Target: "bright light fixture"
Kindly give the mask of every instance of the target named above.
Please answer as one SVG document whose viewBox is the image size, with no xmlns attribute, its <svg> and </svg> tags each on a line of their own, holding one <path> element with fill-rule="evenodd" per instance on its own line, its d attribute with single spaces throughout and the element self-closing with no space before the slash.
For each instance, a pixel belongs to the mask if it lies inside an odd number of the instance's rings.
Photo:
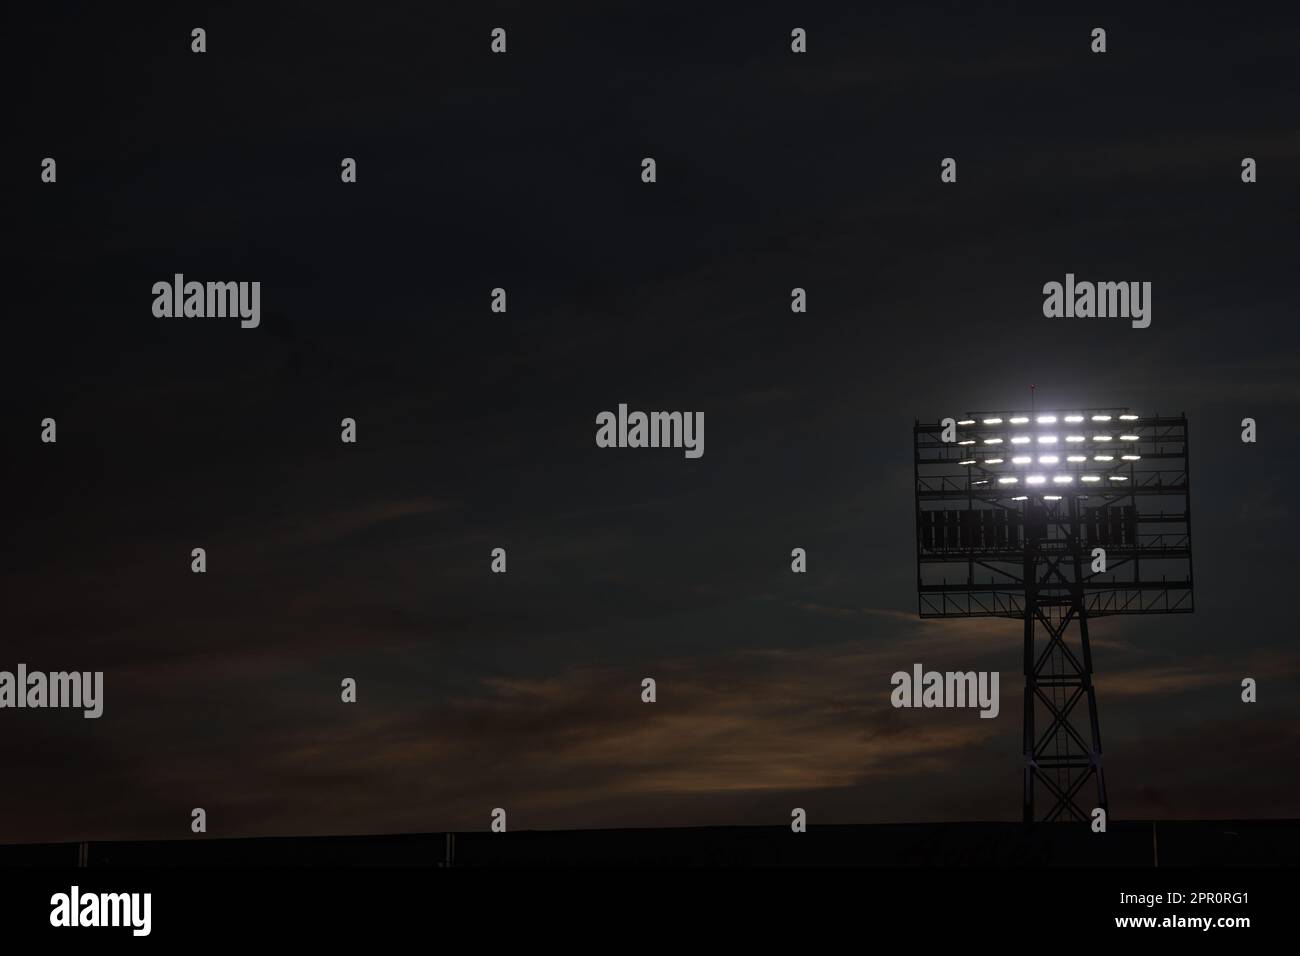
<svg viewBox="0 0 1300 956">
<path fill-rule="evenodd" d="M 1053 444 L 1057 442 L 1057 436 L 1053 435 L 1041 435 L 1037 437 L 1040 444 Z"/>
<path fill-rule="evenodd" d="M 1111 420 L 1111 415 L 1098 414 L 1092 416 L 1092 421 L 1103 422 Z"/>
<path fill-rule="evenodd" d="M 988 418 L 983 420 L 983 424 L 988 425 L 995 425 L 1002 424 L 1003 419 L 995 417 L 993 418 Z"/>
<path fill-rule="evenodd" d="M 1014 436 L 1011 440 L 1013 444 L 1024 444 L 1030 442 L 1030 437 L 1026 436 Z"/>
<path fill-rule="evenodd" d="M 1053 477 L 1053 482 L 1057 484 L 1070 484 L 1073 480 L 1073 476 L 1069 475 L 1057 475 Z"/>
<path fill-rule="evenodd" d="M 1122 460 L 1129 461 L 1136 461 L 1141 459 L 1140 455 L 1133 454 L 1121 455 Z"/>
<path fill-rule="evenodd" d="M 1017 416 L 1009 419 L 1010 423 L 1015 424 L 1023 424 L 1028 422 L 1029 418 L 1025 416 Z"/>
<path fill-rule="evenodd" d="M 1074 443 L 1083 442 L 1086 440 L 1085 436 L 1077 435 L 1070 435 L 1072 436 L 1067 436 L 1066 441 L 1070 443 Z"/>
<path fill-rule="evenodd" d="M 1036 485 L 1045 483 L 1045 477 L 1041 475 L 1034 475 L 1026 478 L 1026 483 Z"/>
<path fill-rule="evenodd" d="M 1038 424 L 1055 424 L 1058 418 L 1054 415 L 1041 415 L 1036 418 Z"/>
<path fill-rule="evenodd" d="M 972 419 L 965 419 L 957 422 L 958 425 L 965 426 L 974 425 L 976 422 Z"/>
<path fill-rule="evenodd" d="M 1086 482 L 1097 482 L 1101 480 L 1100 476 L 1092 475 L 1086 475 L 1081 477 L 1081 481 Z"/>
<path fill-rule="evenodd" d="M 1139 441 L 1141 436 L 1128 434 L 1129 435 L 1121 435 L 1120 438 L 1121 441 Z"/>
<path fill-rule="evenodd" d="M 1012 460 L 1014 464 L 1018 464 L 1020 465 L 1027 464 L 1032 462 L 1032 456 L 1015 456 Z"/>
<path fill-rule="evenodd" d="M 1043 455 L 1038 458 L 1039 464 L 1054 465 L 1059 463 L 1059 456 L 1053 455 Z"/>
<path fill-rule="evenodd" d="M 1071 455 L 1067 457 L 1067 461 L 1072 462 L 1082 462 L 1087 461 L 1087 455 Z"/>
<path fill-rule="evenodd" d="M 1004 484 L 1004 485 L 1017 483 L 1019 478 L 1012 476 L 1010 477 L 1003 477 L 998 479 L 999 484 Z"/>
<path fill-rule="evenodd" d="M 1109 455 L 1097 455 L 1093 457 L 1095 461 L 1100 461 L 1107 462 L 1113 460 L 1113 456 Z"/>
<path fill-rule="evenodd" d="M 1064 420 L 1068 423 L 1076 423 L 1084 421 L 1084 416 L 1075 414 L 1066 416 Z"/>
</svg>

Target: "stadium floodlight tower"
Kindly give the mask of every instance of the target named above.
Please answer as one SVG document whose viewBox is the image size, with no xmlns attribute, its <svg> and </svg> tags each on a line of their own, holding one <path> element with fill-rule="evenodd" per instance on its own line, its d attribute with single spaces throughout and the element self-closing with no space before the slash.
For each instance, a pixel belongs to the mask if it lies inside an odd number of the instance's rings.
<svg viewBox="0 0 1300 956">
<path fill-rule="evenodd" d="M 1069 408 L 1055 412 L 989 412 L 956 416 L 914 428 L 919 613 L 921 617 L 1004 617 L 1024 620 L 1023 821 L 1091 821 L 1093 807 L 1108 809 L 1088 625 L 1090 618 L 1118 614 L 1186 613 L 1193 610 L 1187 417 L 1138 416 L 1125 408 Z M 1036 811 L 1035 790 L 1046 796 Z"/>
</svg>

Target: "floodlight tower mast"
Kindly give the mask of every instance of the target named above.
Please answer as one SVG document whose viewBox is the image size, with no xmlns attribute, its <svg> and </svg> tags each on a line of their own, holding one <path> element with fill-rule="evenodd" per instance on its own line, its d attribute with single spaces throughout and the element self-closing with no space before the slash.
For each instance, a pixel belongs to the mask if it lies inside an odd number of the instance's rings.
<svg viewBox="0 0 1300 956">
<path fill-rule="evenodd" d="M 1023 820 L 1089 822 L 1096 807 L 1109 813 L 1088 622 L 1110 614 L 1184 613 L 1193 611 L 1186 417 L 1137 416 L 1125 408 L 1101 408 L 1064 413 L 1006 412 L 950 418 L 914 428 L 919 612 L 922 617 L 998 616 L 1022 620 L 1024 633 Z M 935 577 L 946 569 L 961 570 L 958 581 Z"/>
<path fill-rule="evenodd" d="M 1066 532 L 1064 550 L 1055 554 L 1044 549 L 1044 538 L 1029 536 L 1025 546 L 1023 576 L 1025 582 L 1024 631 L 1023 822 L 1035 821 L 1035 783 L 1039 784 L 1049 798 L 1041 820 L 1090 819 L 1080 802 L 1087 794 L 1089 781 L 1095 779 L 1095 800 L 1090 806 L 1109 812 L 1102 762 L 1102 750 L 1088 630 L 1088 619 L 1081 584 L 1084 579 L 1083 545 L 1077 498 L 1071 498 L 1063 527 Z M 1065 586 L 1065 594 L 1052 598 L 1039 598 L 1040 586 L 1054 580 Z M 1046 508 L 1040 526 L 1037 514 L 1027 527 L 1046 531 Z M 1077 631 L 1077 651 L 1071 648 L 1069 631 L 1072 623 Z M 1086 726 L 1075 715 L 1081 705 L 1086 705 Z M 1046 725 L 1039 734 L 1038 714 L 1047 716 Z M 1036 638 L 1040 630 L 1046 637 L 1045 644 Z"/>
</svg>

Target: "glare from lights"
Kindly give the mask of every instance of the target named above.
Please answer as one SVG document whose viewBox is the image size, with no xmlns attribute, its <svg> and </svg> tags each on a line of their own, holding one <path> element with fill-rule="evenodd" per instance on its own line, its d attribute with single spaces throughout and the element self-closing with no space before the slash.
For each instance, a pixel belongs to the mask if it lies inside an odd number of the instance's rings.
<svg viewBox="0 0 1300 956">
<path fill-rule="evenodd" d="M 971 445 L 976 443 L 974 439 L 967 439 L 958 442 L 958 445 Z"/>
<path fill-rule="evenodd" d="M 1059 463 L 1059 457 L 1055 455 L 1043 455 L 1038 458 L 1039 464 L 1054 465 Z"/>
<path fill-rule="evenodd" d="M 1098 434 L 1093 436 L 1093 441 L 1103 442 L 1107 442 L 1113 440 L 1112 436 L 1104 434 Z"/>
<path fill-rule="evenodd" d="M 1014 484 L 1018 482 L 1018 478 L 1013 476 L 1009 477 L 1003 477 L 998 479 L 999 484 L 1003 484 L 1006 485 L 1010 484 Z"/>
<path fill-rule="evenodd" d="M 1099 414 L 1091 416 L 1093 421 L 1101 422 L 1110 421 L 1112 416 Z"/>
<path fill-rule="evenodd" d="M 1032 463 L 1032 456 L 1015 456 L 1012 460 L 1014 464 L 1022 465 Z"/>
<path fill-rule="evenodd" d="M 1027 476 L 1026 481 L 1028 484 L 1037 485 L 1045 483 L 1045 476 L 1040 475 Z"/>
<path fill-rule="evenodd" d="M 1024 501 L 1028 499 L 1028 496 L 1015 496 L 1010 500 L 1017 501 Z"/>
<path fill-rule="evenodd" d="M 1044 495 L 1042 500 L 1049 501 L 1057 501 L 1061 500 L 1061 496 L 1057 495 Z"/>
<path fill-rule="evenodd" d="M 1036 418 L 1038 424 L 1055 424 L 1058 418 L 1054 415 L 1041 415 Z"/>
<path fill-rule="evenodd" d="M 1013 444 L 1024 444 L 1030 442 L 1031 439 L 1027 436 L 1016 436 L 1011 439 Z"/>
<path fill-rule="evenodd" d="M 1029 418 L 1025 416 L 1017 416 L 1009 419 L 1010 423 L 1015 424 L 1023 424 L 1028 422 Z"/>
<path fill-rule="evenodd" d="M 1087 455 L 1071 455 L 1067 457 L 1067 461 L 1072 462 L 1082 462 L 1087 461 Z"/>
<path fill-rule="evenodd" d="M 1139 419 L 1139 416 L 1134 414 L 1123 414 L 1119 416 L 1119 420 L 1130 421 L 1134 421 Z"/>
<path fill-rule="evenodd" d="M 994 417 L 996 418 L 988 418 L 983 420 L 983 424 L 988 425 L 995 425 L 1002 424 L 1003 419 Z"/>
<path fill-rule="evenodd" d="M 993 438 L 988 438 L 984 439 L 984 444 L 1002 444 L 1003 439 L 999 437 Z"/>
<path fill-rule="evenodd" d="M 1076 423 L 1084 421 L 1084 416 L 1075 414 L 1077 415 L 1071 415 L 1065 416 L 1064 420 L 1068 423 Z"/>
<path fill-rule="evenodd" d="M 1101 480 L 1100 476 L 1094 475 L 1086 475 L 1081 477 L 1081 481 L 1086 482 L 1098 482 Z"/>
<path fill-rule="evenodd" d="M 1086 440 L 1085 436 L 1077 435 L 1070 435 L 1072 436 L 1067 436 L 1066 441 L 1070 443 L 1084 442 Z"/>
<path fill-rule="evenodd" d="M 1073 476 L 1069 475 L 1057 475 L 1053 477 L 1053 482 L 1057 484 L 1068 484 L 1073 482 Z"/>
<path fill-rule="evenodd" d="M 1093 460 L 1097 461 L 1108 462 L 1113 460 L 1113 456 L 1109 455 L 1096 455 Z"/>
<path fill-rule="evenodd" d="M 1054 444 L 1057 440 L 1057 436 L 1053 435 L 1041 435 L 1037 437 L 1040 444 Z"/>
<path fill-rule="evenodd" d="M 969 465 L 976 465 L 976 459 L 967 459 L 959 462 L 959 464 L 964 466 Z"/>
<path fill-rule="evenodd" d="M 1108 480 L 1115 481 L 1124 481 L 1128 480 L 1127 476 L 1117 475 L 1110 475 Z"/>
<path fill-rule="evenodd" d="M 985 460 L 985 465 L 990 465 L 1001 464 L 1004 460 L 1001 458 L 989 458 Z"/>
<path fill-rule="evenodd" d="M 981 485 L 988 484 L 988 479 L 982 479 L 980 480 L 972 481 L 972 485 Z"/>
<path fill-rule="evenodd" d="M 974 425 L 976 422 L 972 419 L 965 419 L 957 422 L 958 425 L 965 426 Z"/>
<path fill-rule="evenodd" d="M 1121 435 L 1120 438 L 1121 441 L 1140 441 L 1140 436 L 1128 434 L 1129 435 Z"/>
<path fill-rule="evenodd" d="M 1141 459 L 1140 455 L 1133 454 L 1121 455 L 1122 460 L 1129 461 L 1136 461 Z"/>
</svg>

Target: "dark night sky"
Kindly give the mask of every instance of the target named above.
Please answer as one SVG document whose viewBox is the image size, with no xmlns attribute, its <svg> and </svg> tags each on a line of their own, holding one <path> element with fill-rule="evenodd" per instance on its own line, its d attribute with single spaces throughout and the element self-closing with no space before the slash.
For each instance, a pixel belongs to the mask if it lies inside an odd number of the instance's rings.
<svg viewBox="0 0 1300 956">
<path fill-rule="evenodd" d="M 129 16 L 114 8 L 6 16 L 5 36 L 18 50 L 3 161 L 19 249 L 7 272 L 4 469 L 11 484 L 0 561 L 0 668 L 104 670 L 106 715 L 96 722 L 69 711 L 0 711 L 0 841 L 189 837 L 190 807 L 206 807 L 211 836 L 485 829 L 492 807 L 508 808 L 511 829 L 783 822 L 801 805 L 814 823 L 1019 818 L 1020 628 L 1015 622 L 917 620 L 910 453 L 913 419 L 1025 404 L 1033 382 L 1040 407 L 1113 404 L 1190 416 L 1197 589 L 1194 616 L 1104 619 L 1092 629 L 1112 813 L 1131 818 L 1299 816 L 1300 662 L 1289 605 L 1294 571 L 1300 350 L 1294 291 L 1300 256 L 1300 17 L 1290 4 L 1220 12 L 1027 14 L 953 4 L 896 15 L 802 1 L 788 5 L 436 4 L 257 4 Z M 1002 717 L 889 708 L 889 675 L 913 664 L 1002 671 Z M 595 447 L 595 414 L 618 406 L 705 412 L 705 457 Z M 173 275 L 262 282 L 262 324 L 152 316 L 150 286 Z M 1064 276 L 1153 282 L 1153 323 L 1042 317 L 1041 287 Z M 491 27 L 508 28 L 509 54 L 487 52 Z M 1108 28 L 1110 53 L 1088 53 L 1091 27 Z M 1260 680 L 1260 703 L 1239 703 L 1241 677 Z M 809 30 L 809 54 L 789 53 L 791 27 Z M 337 440 L 342 416 L 358 419 L 359 444 Z M 959 183 L 939 184 L 943 156 L 958 158 Z M 809 574 L 789 573 L 793 546 L 809 550 Z M 808 289 L 809 314 L 789 312 L 791 287 Z M 359 183 L 339 183 L 341 157 L 358 159 Z M 495 546 L 509 550 L 508 575 L 487 572 Z M 42 157 L 58 159 L 58 184 L 38 182 Z M 58 419 L 58 445 L 38 442 L 43 417 Z M 493 286 L 509 290 L 507 315 L 488 311 Z M 1241 157 L 1258 159 L 1259 183 L 1240 183 Z M 209 53 L 188 52 L 193 26 L 207 28 Z M 344 676 L 359 680 L 359 703 L 338 702 Z M 658 679 L 659 703 L 639 702 L 642 677 Z M 640 183 L 641 157 L 657 158 L 659 182 Z M 1238 440 L 1243 416 L 1259 421 L 1258 444 Z M 195 546 L 208 549 L 208 574 L 188 571 Z"/>
</svg>

